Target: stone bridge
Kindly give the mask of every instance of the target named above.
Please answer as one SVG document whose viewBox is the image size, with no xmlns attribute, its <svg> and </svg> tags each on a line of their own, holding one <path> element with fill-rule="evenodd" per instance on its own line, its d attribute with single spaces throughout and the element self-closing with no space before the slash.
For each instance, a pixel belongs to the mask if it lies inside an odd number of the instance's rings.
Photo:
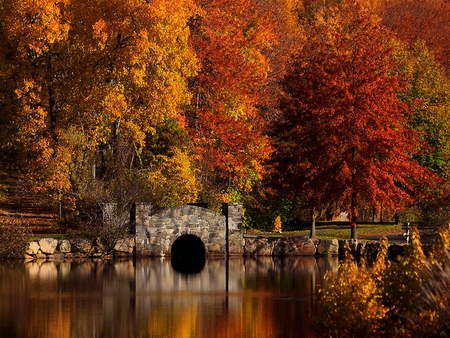
<svg viewBox="0 0 450 338">
<path fill-rule="evenodd" d="M 161 210 L 144 203 L 137 203 L 135 211 L 136 241 L 136 256 L 181 256 L 185 255 L 194 256 L 243 255 L 242 214 L 242 205 L 234 203 L 223 204 L 222 215 L 204 207 L 193 205 L 184 205 Z"/>
</svg>

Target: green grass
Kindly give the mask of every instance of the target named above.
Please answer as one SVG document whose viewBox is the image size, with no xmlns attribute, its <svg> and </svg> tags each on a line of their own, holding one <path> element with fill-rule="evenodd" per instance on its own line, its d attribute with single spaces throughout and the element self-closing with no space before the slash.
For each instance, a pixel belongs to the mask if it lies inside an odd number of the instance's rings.
<svg viewBox="0 0 450 338">
<path fill-rule="evenodd" d="M 389 236 L 393 238 L 398 237 L 401 242 L 402 238 L 401 235 L 405 232 L 400 225 L 394 224 L 361 224 L 357 226 L 357 236 L 359 240 L 377 240 L 384 236 Z M 332 238 L 341 239 L 350 239 L 350 226 L 340 226 L 334 225 L 332 226 L 320 226 L 316 227 L 316 234 L 317 238 L 322 239 Z M 310 232 L 309 230 L 289 231 L 278 233 L 257 231 L 253 229 L 248 230 L 244 233 L 251 235 L 270 236 L 278 237 L 285 236 L 304 236 L 309 237 Z"/>
<path fill-rule="evenodd" d="M 71 238 L 72 237 L 65 234 L 32 234 L 34 235 L 30 236 L 30 241 L 37 241 L 44 238 L 51 238 L 59 240 L 62 240 Z"/>
</svg>

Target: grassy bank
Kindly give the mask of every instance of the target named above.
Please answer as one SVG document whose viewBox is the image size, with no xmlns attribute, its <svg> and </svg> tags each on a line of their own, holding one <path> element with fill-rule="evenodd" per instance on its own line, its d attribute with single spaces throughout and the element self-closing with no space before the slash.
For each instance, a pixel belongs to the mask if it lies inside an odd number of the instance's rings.
<svg viewBox="0 0 450 338">
<path fill-rule="evenodd" d="M 377 240 L 384 236 L 388 237 L 391 240 L 400 241 L 404 241 L 402 235 L 405 232 L 400 225 L 394 224 L 361 224 L 357 226 L 357 235 L 359 240 Z M 341 239 L 348 239 L 350 236 L 350 226 L 327 225 L 325 226 L 316 226 L 316 236 L 320 239 L 332 238 Z M 250 229 L 244 233 L 251 235 L 272 236 L 292 236 L 296 235 L 301 236 L 309 236 L 309 230 L 289 231 L 279 233 L 256 231 L 258 230 Z"/>
</svg>

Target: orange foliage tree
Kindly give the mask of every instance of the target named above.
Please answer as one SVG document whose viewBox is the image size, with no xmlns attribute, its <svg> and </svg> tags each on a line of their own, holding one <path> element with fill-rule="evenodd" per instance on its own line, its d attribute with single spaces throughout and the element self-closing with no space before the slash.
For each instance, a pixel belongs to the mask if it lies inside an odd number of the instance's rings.
<svg viewBox="0 0 450 338">
<path fill-rule="evenodd" d="M 192 81 L 191 88 L 193 95 L 192 103 L 187 115 L 189 130 L 198 158 L 201 181 L 204 187 L 203 199 L 211 201 L 231 198 L 239 198 L 237 191 L 248 191 L 261 177 L 264 171 L 264 163 L 271 151 L 265 132 L 268 111 L 261 108 L 270 102 L 268 86 L 272 78 L 270 52 L 274 48 L 277 35 L 274 33 L 275 17 L 268 6 L 258 1 L 198 0 L 198 4 L 203 11 L 191 21 L 192 36 L 191 40 L 199 59 L 201 69 L 197 77 Z M 215 196 L 207 196 L 209 192 L 213 192 Z"/>
<path fill-rule="evenodd" d="M 277 156 L 280 179 L 284 185 L 299 194 L 303 194 L 313 208 L 321 208 L 332 203 L 340 210 L 348 211 L 351 224 L 351 238 L 356 238 L 357 206 L 362 203 L 379 208 L 381 203 L 395 210 L 413 202 L 417 191 L 416 181 L 425 184 L 428 172 L 412 158 L 418 149 L 418 134 L 410 127 L 411 111 L 398 98 L 399 83 L 396 77 L 390 75 L 393 69 L 393 61 L 388 44 L 390 37 L 380 24 L 378 18 L 365 8 L 363 2 L 345 0 L 316 11 L 313 19 L 305 23 L 306 43 L 296 58 L 291 72 L 284 80 L 286 97 L 283 118 L 279 126 Z"/>
<path fill-rule="evenodd" d="M 5 112 L 1 122 L 8 127 L 11 143 L 21 154 L 36 188 L 47 191 L 56 201 L 70 198 L 72 202 L 91 191 L 93 184 L 100 189 L 120 186 L 120 182 L 135 182 L 143 187 L 152 201 L 164 206 L 202 199 L 216 202 L 239 197 L 241 191 L 249 191 L 265 171 L 264 164 L 271 152 L 266 132 L 267 122 L 275 117 L 277 80 L 283 73 L 292 51 L 293 38 L 298 32 L 296 13 L 299 6 L 295 0 L 236 1 L 218 0 L 145 1 L 43 0 L 38 3 L 30 0 L 4 0 L 0 12 L 2 44 L 0 50 L 1 105 Z M 92 180 L 93 166 L 98 185 Z"/>
<path fill-rule="evenodd" d="M 196 198 L 196 190 L 184 188 L 194 186 L 187 146 L 156 153 L 151 150 L 159 145 L 152 143 L 159 127 L 172 122 L 179 129 L 184 129 L 183 107 L 191 100 L 186 80 L 197 72 L 197 60 L 189 44 L 186 23 L 196 13 L 195 6 L 190 0 L 174 1 L 161 0 L 146 2 L 137 0 L 127 1 L 61 1 L 47 0 L 38 2 L 26 0 L 14 1 L 5 0 L 0 11 L 2 44 L 0 58 L 3 108 L 9 113 L 4 119 L 10 124 L 14 145 L 23 151 L 29 171 L 35 179 L 35 185 L 52 193 L 57 199 L 85 191 L 91 178 L 91 167 L 100 156 L 103 162 L 110 160 L 102 177 L 110 181 L 119 181 L 119 174 L 129 175 L 139 168 L 139 174 L 150 188 L 163 175 L 180 175 L 179 185 L 184 192 L 182 200 Z M 171 171 L 153 170 L 155 163 L 173 166 Z M 176 203 L 179 199 L 175 198 L 170 203 Z"/>
</svg>

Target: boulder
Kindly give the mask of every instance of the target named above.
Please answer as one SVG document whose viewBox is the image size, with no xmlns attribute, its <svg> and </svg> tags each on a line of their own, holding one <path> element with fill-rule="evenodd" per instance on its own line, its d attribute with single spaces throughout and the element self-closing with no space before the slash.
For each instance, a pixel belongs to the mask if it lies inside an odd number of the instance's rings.
<svg viewBox="0 0 450 338">
<path fill-rule="evenodd" d="M 69 241 L 67 240 L 62 240 L 60 241 L 59 242 L 59 251 L 62 253 L 67 253 L 71 252 L 71 246 Z"/>
<path fill-rule="evenodd" d="M 114 249 L 115 251 L 120 252 L 131 254 L 133 253 L 135 245 L 135 239 L 133 238 L 125 238 L 117 241 L 117 242 Z"/>
<path fill-rule="evenodd" d="M 374 241 L 369 241 L 364 243 L 360 243 L 359 247 L 360 256 L 369 258 L 370 259 L 374 259 L 377 257 L 378 253 L 380 250 L 380 242 Z"/>
<path fill-rule="evenodd" d="M 40 251 L 35 255 L 34 256 L 36 260 L 47 260 L 47 255 L 43 253 Z"/>
<path fill-rule="evenodd" d="M 244 254 L 252 256 L 270 256 L 273 254 L 274 244 L 277 239 L 262 237 L 245 237 L 245 247 Z"/>
<path fill-rule="evenodd" d="M 406 244 L 395 244 L 389 245 L 388 250 L 388 257 L 391 259 L 396 259 L 399 255 L 403 255 L 405 250 L 405 246 L 409 245 L 405 243 Z"/>
<path fill-rule="evenodd" d="M 318 255 L 337 256 L 339 252 L 339 244 L 337 239 L 323 239 L 319 241 L 316 252 Z"/>
<path fill-rule="evenodd" d="M 339 256 L 344 256 L 348 253 L 352 255 L 356 258 L 359 254 L 358 245 L 358 241 L 355 239 L 349 239 L 347 240 L 339 240 Z"/>
<path fill-rule="evenodd" d="M 273 250 L 273 254 L 277 256 L 311 256 L 315 255 L 316 248 L 313 242 L 310 238 L 302 236 L 290 236 L 280 238 L 275 242 Z"/>
<path fill-rule="evenodd" d="M 53 254 L 56 250 L 57 244 L 58 246 L 58 242 L 56 239 L 50 238 L 46 238 L 39 240 L 39 246 L 42 253 L 49 254 Z"/>
<path fill-rule="evenodd" d="M 30 255 L 34 255 L 37 254 L 40 248 L 39 244 L 37 242 L 33 241 L 34 242 L 30 242 L 29 247 L 26 252 L 26 254 Z"/>
<path fill-rule="evenodd" d="M 72 246 L 74 250 L 74 251 L 86 254 L 89 254 L 93 252 L 94 248 L 92 244 L 92 241 L 89 240 L 84 238 L 76 238 L 70 241 L 71 248 Z"/>
</svg>

